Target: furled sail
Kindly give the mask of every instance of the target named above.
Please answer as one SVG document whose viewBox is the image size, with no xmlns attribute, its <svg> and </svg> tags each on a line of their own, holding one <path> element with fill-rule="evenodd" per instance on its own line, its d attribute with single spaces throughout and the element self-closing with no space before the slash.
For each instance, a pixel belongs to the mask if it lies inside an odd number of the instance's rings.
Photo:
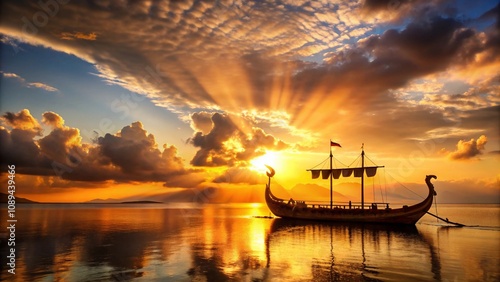
<svg viewBox="0 0 500 282">
<path fill-rule="evenodd" d="M 344 177 L 348 177 L 352 175 L 353 169 L 343 169 L 341 170 L 342 172 L 342 176 Z"/>
<path fill-rule="evenodd" d="M 339 179 L 340 176 L 345 177 L 350 177 L 354 172 L 354 177 L 361 177 L 365 172 L 367 177 L 375 177 L 378 167 L 384 167 L 382 166 L 372 166 L 368 167 L 351 168 L 331 169 L 314 169 L 310 170 L 312 174 L 312 179 L 319 178 L 320 173 L 323 179 L 328 179 L 331 173 L 334 179 Z"/>
<path fill-rule="evenodd" d="M 377 167 L 367 167 L 366 169 L 365 167 L 367 177 L 371 177 L 375 176 L 377 171 Z"/>
<path fill-rule="evenodd" d="M 335 179 L 339 179 L 340 176 L 342 172 L 342 169 L 333 169 L 333 178 Z"/>
</svg>

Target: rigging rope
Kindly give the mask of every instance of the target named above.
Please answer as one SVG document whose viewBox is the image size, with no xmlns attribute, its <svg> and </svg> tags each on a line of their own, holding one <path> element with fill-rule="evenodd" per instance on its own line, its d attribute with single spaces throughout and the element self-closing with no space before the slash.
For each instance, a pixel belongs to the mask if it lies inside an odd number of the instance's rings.
<svg viewBox="0 0 500 282">
<path fill-rule="evenodd" d="M 379 183 L 379 188 L 381 196 L 383 202 L 385 201 L 384 198 L 384 196 L 382 190 L 381 178 L 379 177 L 378 179 Z M 385 174 L 385 169 L 384 171 L 384 176 Z"/>
<path fill-rule="evenodd" d="M 337 162 L 341 164 L 342 166 L 346 167 L 346 165 L 334 157 L 333 156 L 333 161 L 334 159 L 335 163 Z"/>
<path fill-rule="evenodd" d="M 348 166 L 346 167 L 350 167 L 361 157 L 359 156 Z"/>
<path fill-rule="evenodd" d="M 365 158 L 367 159 L 376 166 L 379 166 L 373 161 L 365 154 Z"/>
<path fill-rule="evenodd" d="M 318 164 L 310 169 L 311 170 L 315 169 L 316 168 L 321 165 L 323 167 L 328 164 L 327 161 L 328 161 L 330 157 L 328 157 L 322 161 Z M 339 167 L 335 164 L 339 163 L 344 167 L 349 167 L 351 166 L 347 166 L 343 163 L 334 157 L 332 157 L 333 161 L 334 167 Z"/>
<path fill-rule="evenodd" d="M 327 158 L 315 166 L 310 169 L 313 169 L 321 165 L 325 165 L 324 164 L 329 158 L 328 156 Z"/>
<path fill-rule="evenodd" d="M 437 201 L 437 196 L 435 193 L 434 197 L 434 201 L 436 213 L 436 216 L 438 216 Z M 438 219 L 437 220 L 438 222 Z"/>
<path fill-rule="evenodd" d="M 375 181 L 376 180 L 372 179 L 372 190 L 374 202 L 376 202 L 375 191 Z"/>
<path fill-rule="evenodd" d="M 405 185 L 401 183 L 395 178 L 387 172 L 388 175 L 394 179 L 396 183 L 400 185 L 414 194 L 420 197 L 420 198 L 424 199 L 424 197 L 418 194 L 409 188 L 405 186 Z"/>
</svg>

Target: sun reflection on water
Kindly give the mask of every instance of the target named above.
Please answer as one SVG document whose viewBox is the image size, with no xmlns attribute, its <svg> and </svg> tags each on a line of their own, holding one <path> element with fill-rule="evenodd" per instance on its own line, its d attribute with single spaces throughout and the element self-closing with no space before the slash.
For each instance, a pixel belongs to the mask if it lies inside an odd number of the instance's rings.
<svg viewBox="0 0 500 282">
<path fill-rule="evenodd" d="M 155 208 L 122 208 L 106 206 L 89 208 L 80 207 L 64 208 L 53 207 L 35 210 L 27 207 L 19 210 L 19 223 L 16 267 L 19 274 L 13 281 L 52 280 L 75 281 L 122 281 L 131 279 L 185 281 L 266 281 L 270 280 L 291 281 L 303 280 L 324 281 L 340 280 L 355 281 L 367 280 L 394 281 L 428 281 L 460 278 L 466 280 L 496 281 L 499 276 L 498 262 L 499 230 L 445 229 L 427 224 L 406 228 L 394 228 L 379 226 L 338 225 L 252 217 L 269 214 L 266 206 L 261 204 L 240 205 L 204 205 L 188 212 L 166 205 Z"/>
</svg>

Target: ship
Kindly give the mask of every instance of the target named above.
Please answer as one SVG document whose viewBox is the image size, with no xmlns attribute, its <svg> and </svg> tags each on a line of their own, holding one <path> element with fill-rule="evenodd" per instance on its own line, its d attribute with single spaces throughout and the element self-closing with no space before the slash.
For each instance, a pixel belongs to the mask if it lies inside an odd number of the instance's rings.
<svg viewBox="0 0 500 282">
<path fill-rule="evenodd" d="M 267 166 L 268 183 L 266 184 L 265 195 L 266 204 L 270 210 L 275 216 L 283 218 L 294 219 L 322 221 L 352 223 L 367 223 L 401 225 L 415 225 L 422 216 L 426 214 L 432 205 L 434 196 L 437 195 L 431 180 L 438 178 L 434 175 L 426 175 L 425 179 L 428 189 L 428 195 L 420 202 L 413 205 L 404 205 L 397 207 L 392 207 L 389 203 L 383 202 L 379 202 L 365 203 L 364 196 L 364 187 L 365 177 L 372 177 L 376 175 L 378 169 L 384 166 L 365 166 L 365 159 L 364 144 L 361 148 L 361 167 L 332 168 L 332 146 L 336 146 L 341 147 L 340 144 L 330 141 L 330 167 L 321 169 L 309 169 L 313 179 L 317 178 L 321 175 L 323 179 L 330 179 L 330 204 L 319 204 L 316 202 L 301 200 L 295 200 L 291 198 L 288 200 L 277 197 L 271 192 L 271 179 L 276 173 L 272 167 Z M 354 203 L 350 201 L 347 203 L 334 203 L 333 198 L 333 179 L 338 179 L 341 177 L 349 177 L 352 175 L 361 179 L 361 203 Z"/>
</svg>

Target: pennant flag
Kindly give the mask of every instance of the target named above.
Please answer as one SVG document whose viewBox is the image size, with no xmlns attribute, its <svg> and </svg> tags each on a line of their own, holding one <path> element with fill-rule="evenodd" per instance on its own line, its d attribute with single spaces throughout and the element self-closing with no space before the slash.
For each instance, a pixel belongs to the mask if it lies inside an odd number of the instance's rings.
<svg viewBox="0 0 500 282">
<path fill-rule="evenodd" d="M 340 147 L 342 146 L 338 143 L 331 141 L 331 146 L 335 146 Z"/>
</svg>

